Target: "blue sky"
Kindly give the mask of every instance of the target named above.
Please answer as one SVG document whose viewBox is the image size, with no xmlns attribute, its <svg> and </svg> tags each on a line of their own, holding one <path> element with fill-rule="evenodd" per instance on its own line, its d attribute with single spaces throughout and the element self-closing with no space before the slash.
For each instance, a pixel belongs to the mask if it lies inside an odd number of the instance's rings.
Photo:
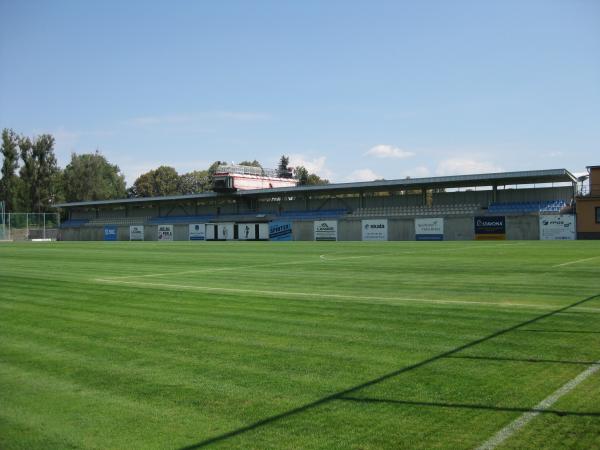
<svg viewBox="0 0 600 450">
<path fill-rule="evenodd" d="M 164 164 L 173 166 L 180 172 L 205 168 L 214 160 L 258 159 L 266 166 L 276 166 L 279 156 L 286 153 L 292 160 L 335 182 L 563 167 L 582 173 L 587 165 L 600 164 L 600 0 L 488 1 L 220 1 L 57 1 L 0 0 L 0 125 L 27 135 L 50 133 L 56 137 L 56 151 L 61 167 L 67 164 L 72 154 L 99 150 L 122 169 L 131 184 L 140 173 Z"/>
</svg>

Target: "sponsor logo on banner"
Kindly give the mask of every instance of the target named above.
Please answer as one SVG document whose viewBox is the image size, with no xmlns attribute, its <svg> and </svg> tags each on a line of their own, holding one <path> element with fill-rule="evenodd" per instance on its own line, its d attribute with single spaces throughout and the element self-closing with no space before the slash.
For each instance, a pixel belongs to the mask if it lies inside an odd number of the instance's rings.
<svg viewBox="0 0 600 450">
<path fill-rule="evenodd" d="M 189 240 L 205 240 L 205 224 L 189 224 Z"/>
<path fill-rule="evenodd" d="M 173 241 L 173 225 L 158 225 L 158 241 Z"/>
<path fill-rule="evenodd" d="M 269 223 L 269 239 L 275 241 L 292 241 L 292 222 L 284 221 L 274 221 Z"/>
<path fill-rule="evenodd" d="M 540 240 L 575 240 L 576 236 L 576 222 L 575 215 L 543 215 L 539 217 L 540 225 Z"/>
<path fill-rule="evenodd" d="M 378 220 L 362 220 L 362 241 L 388 241 L 388 223 L 387 219 L 380 219 Z"/>
<path fill-rule="evenodd" d="M 421 241 L 440 241 L 444 239 L 444 218 L 419 218 L 415 220 L 415 236 L 416 240 Z"/>
<path fill-rule="evenodd" d="M 135 240 L 139 240 L 143 241 L 144 239 L 144 226 L 142 225 L 134 225 L 130 226 L 130 240 L 134 241 Z"/>
<path fill-rule="evenodd" d="M 314 231 L 315 241 L 337 241 L 337 221 L 314 221 Z"/>
<path fill-rule="evenodd" d="M 475 240 L 504 240 L 506 233 L 506 223 L 505 216 L 476 216 L 474 219 L 474 224 Z"/>
<path fill-rule="evenodd" d="M 105 225 L 104 228 L 104 240 L 107 241 L 116 241 L 117 239 L 117 226 L 113 225 Z"/>
</svg>

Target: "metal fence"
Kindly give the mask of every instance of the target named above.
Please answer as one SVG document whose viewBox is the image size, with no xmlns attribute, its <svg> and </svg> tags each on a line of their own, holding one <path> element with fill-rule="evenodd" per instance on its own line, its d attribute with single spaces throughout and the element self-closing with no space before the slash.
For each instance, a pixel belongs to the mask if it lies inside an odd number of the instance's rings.
<svg viewBox="0 0 600 450">
<path fill-rule="evenodd" d="M 57 240 L 60 223 L 60 215 L 57 213 L 0 213 L 0 240 L 24 241 L 27 240 Z"/>
<path fill-rule="evenodd" d="M 5 240 L 7 239 L 6 235 L 5 216 L 5 202 L 0 200 L 0 242 L 1 240 Z"/>
</svg>

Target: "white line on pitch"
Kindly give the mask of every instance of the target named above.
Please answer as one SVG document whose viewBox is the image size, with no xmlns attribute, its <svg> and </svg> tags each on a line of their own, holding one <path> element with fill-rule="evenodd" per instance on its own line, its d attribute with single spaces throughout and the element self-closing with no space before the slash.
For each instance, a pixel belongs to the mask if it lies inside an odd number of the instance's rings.
<svg viewBox="0 0 600 450">
<path fill-rule="evenodd" d="M 571 261 L 560 264 L 559 264 L 552 266 L 553 268 L 560 267 L 568 265 L 574 264 L 591 260 L 595 259 L 600 257 L 600 256 L 597 256 L 593 257 Z"/>
<path fill-rule="evenodd" d="M 491 450 L 495 448 L 524 427 L 533 419 L 542 412 L 548 409 L 562 397 L 571 391 L 582 382 L 600 369 L 600 360 L 594 363 L 576 377 L 568 382 L 539 403 L 534 407 L 532 411 L 525 413 L 502 429 L 488 440 L 475 450 Z"/>
<path fill-rule="evenodd" d="M 195 285 L 188 285 L 119 280 L 110 278 L 106 279 L 102 278 L 97 278 L 92 281 L 101 283 L 112 284 L 122 284 L 140 287 L 151 287 L 172 289 L 179 290 L 190 290 L 210 292 L 239 293 L 243 293 L 285 297 L 325 298 L 355 300 L 389 302 L 409 302 L 443 304 L 455 304 L 507 308 L 514 307 L 540 309 L 547 310 L 556 308 L 556 306 L 534 304 L 512 303 L 502 303 L 459 300 L 447 300 L 395 297 L 365 296 L 358 296 L 342 294 L 333 294 L 283 291 L 277 290 L 261 290 L 236 288 L 214 287 Z"/>
<path fill-rule="evenodd" d="M 319 256 L 321 260 L 326 261 L 337 261 L 354 259 L 367 258 L 386 256 L 391 256 L 393 255 L 387 254 L 366 255 L 352 256 L 344 257 L 332 258 L 326 257 L 328 256 L 324 254 Z"/>
<path fill-rule="evenodd" d="M 202 273 L 209 273 L 223 271 L 227 271 L 257 268 L 276 266 L 300 264 L 307 263 L 314 263 L 313 259 L 309 260 L 297 261 L 288 261 L 276 263 L 259 264 L 243 266 L 233 266 L 214 268 L 199 269 L 176 272 L 160 273 L 156 273 L 140 275 L 136 275 L 112 277 L 109 278 L 113 280 L 118 280 L 134 278 L 141 278 L 156 277 Z"/>
</svg>

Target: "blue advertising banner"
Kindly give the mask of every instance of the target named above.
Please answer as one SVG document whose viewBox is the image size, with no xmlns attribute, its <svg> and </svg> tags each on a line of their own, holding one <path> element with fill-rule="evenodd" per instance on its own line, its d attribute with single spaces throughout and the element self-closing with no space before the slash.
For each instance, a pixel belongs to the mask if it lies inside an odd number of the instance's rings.
<svg viewBox="0 0 600 450">
<path fill-rule="evenodd" d="M 269 223 L 269 239 L 275 241 L 292 241 L 292 222 L 286 221 L 274 221 Z"/>
<path fill-rule="evenodd" d="M 474 219 L 474 224 L 475 240 L 501 240 L 505 239 L 506 225 L 505 216 L 476 216 Z"/>
<path fill-rule="evenodd" d="M 117 226 L 115 225 L 105 225 L 104 230 L 104 240 L 107 241 L 116 241 L 117 239 Z"/>
</svg>

